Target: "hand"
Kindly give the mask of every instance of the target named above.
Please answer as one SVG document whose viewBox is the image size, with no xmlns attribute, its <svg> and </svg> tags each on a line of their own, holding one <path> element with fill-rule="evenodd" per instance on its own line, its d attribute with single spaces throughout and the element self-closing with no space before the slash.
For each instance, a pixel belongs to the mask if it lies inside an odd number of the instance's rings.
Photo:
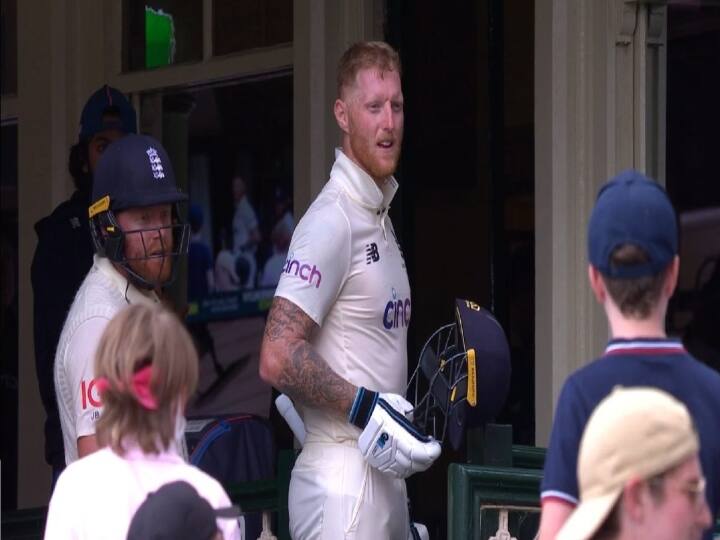
<svg viewBox="0 0 720 540">
<path fill-rule="evenodd" d="M 397 478 L 406 478 L 415 473 L 426 470 L 441 453 L 441 446 L 436 440 L 419 432 L 405 415 L 412 411 L 413 406 L 401 396 L 394 394 L 381 394 L 359 387 L 349 415 L 349 421 L 363 430 L 358 440 L 359 449 L 368 463 L 379 470 Z"/>
</svg>

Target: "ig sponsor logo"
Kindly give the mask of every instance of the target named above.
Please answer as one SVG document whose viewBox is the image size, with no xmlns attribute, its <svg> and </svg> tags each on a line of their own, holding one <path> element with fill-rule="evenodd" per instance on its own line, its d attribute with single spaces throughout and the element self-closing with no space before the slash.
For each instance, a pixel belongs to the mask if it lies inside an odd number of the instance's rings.
<svg viewBox="0 0 720 540">
<path fill-rule="evenodd" d="M 311 267 L 308 263 L 303 263 L 294 258 L 292 253 L 289 255 L 283 268 L 283 273 L 300 278 L 301 280 L 306 281 L 311 285 L 315 284 L 316 289 L 320 287 L 322 277 L 321 273 L 314 264 Z"/>
<path fill-rule="evenodd" d="M 411 302 L 409 298 L 398 298 L 396 290 L 393 287 L 392 292 L 392 298 L 386 305 L 383 317 L 383 324 L 386 329 L 390 330 L 390 329 L 407 327 L 409 326 L 411 311 Z"/>
<path fill-rule="evenodd" d="M 84 380 L 81 381 L 81 388 L 80 386 L 82 409 L 84 410 L 88 408 L 88 406 L 93 407 L 101 407 L 102 405 L 96 385 L 96 380 L 92 378 L 89 383 Z"/>
</svg>

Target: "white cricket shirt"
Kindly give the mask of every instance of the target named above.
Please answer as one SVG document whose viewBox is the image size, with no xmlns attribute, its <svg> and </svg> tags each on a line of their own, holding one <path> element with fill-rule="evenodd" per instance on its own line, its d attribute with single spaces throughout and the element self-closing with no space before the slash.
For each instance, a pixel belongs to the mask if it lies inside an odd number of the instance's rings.
<svg viewBox="0 0 720 540">
<path fill-rule="evenodd" d="M 381 190 L 368 174 L 337 148 L 336 157 L 328 182 L 297 225 L 275 295 L 295 303 L 321 327 L 312 338 L 312 345 L 337 374 L 353 384 L 377 391 L 404 394 L 407 380 L 407 333 L 411 312 L 411 294 L 404 260 L 388 214 L 389 205 L 397 189 L 397 182 L 390 176 Z M 299 407 L 310 440 L 356 440 L 360 431 L 353 426 L 317 409 Z"/>
<path fill-rule="evenodd" d="M 109 322 L 123 307 L 133 303 L 154 303 L 159 301 L 154 292 L 141 292 L 115 269 L 108 259 L 95 255 L 93 265 L 78 291 L 65 321 L 56 352 L 54 371 L 54 380 L 63 437 L 66 463 L 70 463 L 78 459 L 77 438 L 95 433 L 95 422 L 100 416 L 102 408 L 95 383 L 94 370 L 95 353 L 103 332 Z"/>
</svg>

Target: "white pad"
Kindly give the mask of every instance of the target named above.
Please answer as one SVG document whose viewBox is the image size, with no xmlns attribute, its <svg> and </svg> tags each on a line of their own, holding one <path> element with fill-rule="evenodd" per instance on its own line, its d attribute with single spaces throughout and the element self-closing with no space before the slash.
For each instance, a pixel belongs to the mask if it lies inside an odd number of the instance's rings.
<svg viewBox="0 0 720 540">
<path fill-rule="evenodd" d="M 276 407 L 292 431 L 301 448 L 304 444 L 306 433 L 305 426 L 290 398 L 286 394 L 281 394 L 276 398 L 275 403 Z"/>
</svg>

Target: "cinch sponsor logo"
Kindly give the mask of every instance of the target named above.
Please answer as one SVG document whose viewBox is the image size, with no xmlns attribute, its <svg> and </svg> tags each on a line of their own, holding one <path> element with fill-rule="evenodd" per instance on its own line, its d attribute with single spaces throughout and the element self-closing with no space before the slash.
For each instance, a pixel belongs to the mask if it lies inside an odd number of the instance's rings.
<svg viewBox="0 0 720 540">
<path fill-rule="evenodd" d="M 293 258 L 292 254 L 288 257 L 282 271 L 286 274 L 298 277 L 304 281 L 307 281 L 310 285 L 315 284 L 316 288 L 320 286 L 322 277 L 321 273 L 315 265 L 310 266 L 309 264 L 303 263 Z"/>
<path fill-rule="evenodd" d="M 411 311 L 411 302 L 409 298 L 403 299 L 397 299 L 397 293 L 394 288 L 392 291 L 392 298 L 386 305 L 383 317 L 383 324 L 385 328 L 389 330 L 395 328 L 409 326 Z"/>
<path fill-rule="evenodd" d="M 96 386 L 96 380 L 92 378 L 89 383 L 84 380 L 81 381 L 81 393 L 82 409 L 84 410 L 88 408 L 88 406 L 93 407 L 101 407 L 102 405 Z"/>
</svg>

